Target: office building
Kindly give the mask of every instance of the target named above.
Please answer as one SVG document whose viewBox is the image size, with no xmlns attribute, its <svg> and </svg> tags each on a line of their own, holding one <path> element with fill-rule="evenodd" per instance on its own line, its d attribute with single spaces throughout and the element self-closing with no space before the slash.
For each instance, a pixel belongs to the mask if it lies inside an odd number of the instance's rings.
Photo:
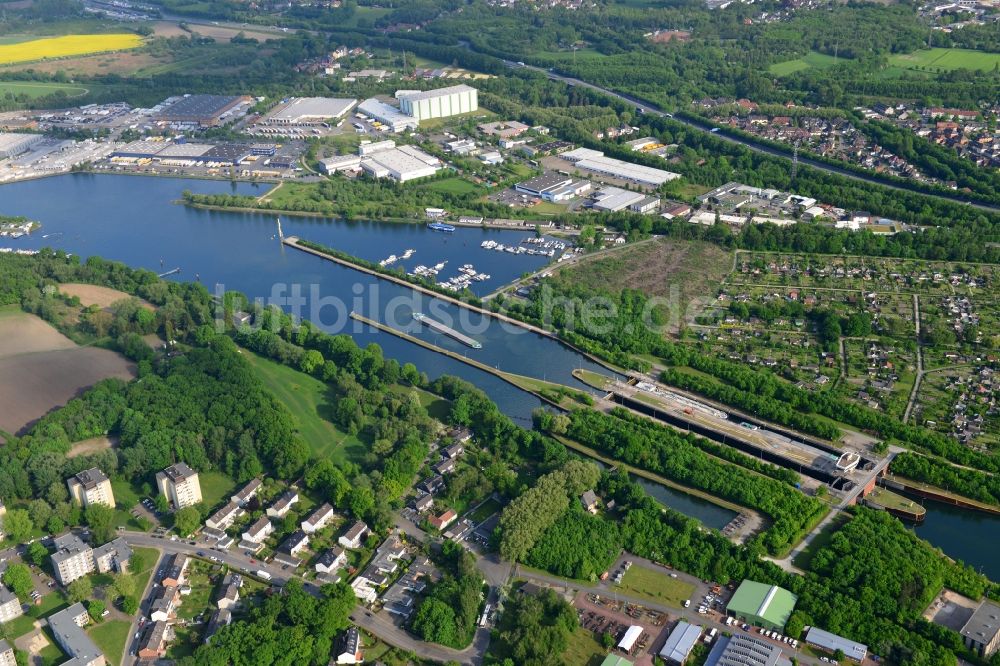
<svg viewBox="0 0 1000 666">
<path fill-rule="evenodd" d="M 181 462 L 171 466 L 156 474 L 157 487 L 175 510 L 200 503 L 202 498 L 198 474 L 185 463 Z"/>
<path fill-rule="evenodd" d="M 51 632 L 57 643 L 70 658 L 60 666 L 104 666 L 106 662 L 103 654 L 83 629 L 89 622 L 89 616 L 82 603 L 77 603 L 48 617 L 47 622 Z"/>
<path fill-rule="evenodd" d="M 424 91 L 397 91 L 396 96 L 400 104 L 400 111 L 420 121 L 429 119 L 447 117 L 478 110 L 478 90 L 467 85 L 462 84 L 439 89 Z"/>
<path fill-rule="evenodd" d="M 103 472 L 97 468 L 92 468 L 80 472 L 66 481 L 71 499 L 84 508 L 94 504 L 100 504 L 115 508 L 115 502 L 111 482 Z"/>
</svg>

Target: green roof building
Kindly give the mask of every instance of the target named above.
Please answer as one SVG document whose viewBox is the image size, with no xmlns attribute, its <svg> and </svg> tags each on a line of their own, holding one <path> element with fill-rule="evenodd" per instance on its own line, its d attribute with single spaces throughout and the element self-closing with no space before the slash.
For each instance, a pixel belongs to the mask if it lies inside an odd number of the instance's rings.
<svg viewBox="0 0 1000 666">
<path fill-rule="evenodd" d="M 779 631 L 783 630 L 795 606 L 798 597 L 783 588 L 745 579 L 738 588 L 727 606 L 727 613 L 731 616 L 751 624 Z"/>
<path fill-rule="evenodd" d="M 602 661 L 601 666 L 633 666 L 633 662 L 614 654 L 610 654 Z"/>
</svg>

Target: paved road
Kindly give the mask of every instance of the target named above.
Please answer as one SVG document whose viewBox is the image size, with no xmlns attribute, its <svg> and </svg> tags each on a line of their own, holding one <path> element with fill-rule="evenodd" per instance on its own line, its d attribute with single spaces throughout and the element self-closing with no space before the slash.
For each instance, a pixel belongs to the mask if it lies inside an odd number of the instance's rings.
<svg viewBox="0 0 1000 666">
<path fill-rule="evenodd" d="M 924 373 L 921 337 L 919 301 L 918 295 L 915 292 L 912 297 L 913 304 L 916 344 L 917 373 L 905 411 L 902 419 L 904 423 L 908 422 L 915 404 Z"/>
<path fill-rule="evenodd" d="M 568 85 L 585 87 L 605 94 L 635 106 L 643 113 L 663 117 L 668 117 L 679 123 L 698 130 L 709 132 L 715 127 L 711 124 L 674 116 L 643 100 L 569 76 L 565 76 L 545 69 L 529 65 L 523 65 L 510 61 L 503 61 L 508 67 L 530 69 L 543 74 L 550 79 L 564 83 Z M 968 201 L 957 196 L 947 196 L 943 194 L 928 194 L 897 185 L 886 183 L 876 178 L 838 167 L 829 165 L 799 154 L 798 162 L 818 170 L 856 180 L 896 190 L 908 192 L 968 205 L 987 211 L 994 212 L 1000 211 L 1000 206 L 973 201 Z M 790 160 L 789 153 L 739 137 L 731 136 L 717 131 L 715 135 L 718 139 L 743 146 L 755 152 Z"/>
</svg>

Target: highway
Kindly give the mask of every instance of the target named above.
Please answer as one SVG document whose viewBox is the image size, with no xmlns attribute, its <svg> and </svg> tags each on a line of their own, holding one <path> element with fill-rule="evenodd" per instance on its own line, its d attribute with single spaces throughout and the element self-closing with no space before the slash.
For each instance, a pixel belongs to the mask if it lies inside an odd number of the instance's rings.
<svg viewBox="0 0 1000 666">
<path fill-rule="evenodd" d="M 584 87 L 610 96 L 635 106 L 641 113 L 664 117 L 700 131 L 709 132 L 715 129 L 713 125 L 673 115 L 644 100 L 575 78 L 537 67 L 504 60 L 505 65 L 513 69 L 529 69 L 545 75 L 552 80 L 561 82 L 567 85 Z M 971 206 L 988 212 L 1000 212 L 1000 206 L 939 194 L 925 193 L 901 186 L 888 183 L 874 177 L 824 163 L 800 154 L 798 158 L 799 163 L 824 172 L 838 175 L 859 181 L 901 191 L 913 193 Z M 721 132 L 714 132 L 715 137 L 721 140 L 744 146 L 752 151 L 788 160 L 792 159 L 786 152 L 739 137 L 731 136 Z"/>
</svg>

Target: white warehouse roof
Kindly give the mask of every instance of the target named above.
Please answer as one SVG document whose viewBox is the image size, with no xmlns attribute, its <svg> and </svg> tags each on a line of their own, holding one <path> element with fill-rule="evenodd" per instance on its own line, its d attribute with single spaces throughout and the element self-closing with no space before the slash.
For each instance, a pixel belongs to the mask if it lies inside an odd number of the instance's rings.
<svg viewBox="0 0 1000 666">
<path fill-rule="evenodd" d="M 397 91 L 395 97 L 400 98 L 406 97 L 408 100 L 416 101 L 435 98 L 464 92 L 477 91 L 476 89 L 464 84 L 423 91 L 415 91 L 403 90 Z"/>
<path fill-rule="evenodd" d="M 627 652 L 630 652 L 641 635 L 643 631 L 642 626 L 634 625 L 628 628 L 617 647 Z"/>
<path fill-rule="evenodd" d="M 400 131 L 407 128 L 417 129 L 418 125 L 418 119 L 401 112 L 399 109 L 373 98 L 361 102 L 357 110 L 385 124 L 389 125 L 392 131 Z"/>
<path fill-rule="evenodd" d="M 600 151 L 584 148 L 580 148 L 560 154 L 562 158 L 575 163 L 579 168 L 586 169 L 606 175 L 644 184 L 657 186 L 674 179 L 681 178 L 679 174 L 659 169 L 631 163 L 606 156 Z"/>
<path fill-rule="evenodd" d="M 304 123 L 332 118 L 339 118 L 346 114 L 357 103 L 357 99 L 313 97 L 304 97 L 300 98 L 292 98 L 268 115 L 268 122 L 287 123 Z"/>
<path fill-rule="evenodd" d="M 865 659 L 867 652 L 867 645 L 856 642 L 815 627 L 811 627 L 806 635 L 806 643 L 834 652 L 839 649 L 843 652 L 845 656 L 856 661 L 861 662 Z"/>
</svg>

